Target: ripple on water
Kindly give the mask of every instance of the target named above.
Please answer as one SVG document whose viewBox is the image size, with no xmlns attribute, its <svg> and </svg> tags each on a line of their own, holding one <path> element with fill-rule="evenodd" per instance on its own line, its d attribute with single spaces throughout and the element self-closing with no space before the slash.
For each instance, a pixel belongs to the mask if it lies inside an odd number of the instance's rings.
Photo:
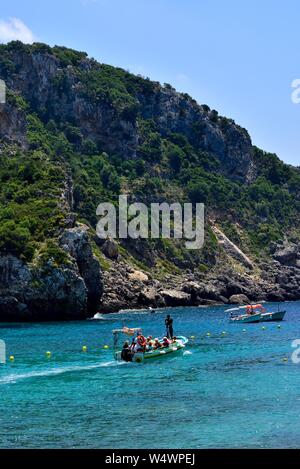
<svg viewBox="0 0 300 469">
<path fill-rule="evenodd" d="M 112 343 L 111 330 L 122 325 L 124 318 L 128 327 L 142 327 L 146 333 L 158 336 L 164 334 L 164 311 L 123 313 L 119 315 L 104 316 L 95 321 L 49 324 L 1 325 L 1 338 L 6 341 L 8 353 L 15 355 L 15 362 L 0 367 L 0 386 L 5 386 L 0 403 L 0 447 L 81 448 L 116 448 L 151 447 L 167 448 L 284 447 L 298 447 L 300 442 L 299 433 L 295 424 L 295 416 L 300 415 L 300 401 L 298 395 L 300 380 L 299 368 L 290 361 L 283 363 L 283 357 L 290 357 L 292 340 L 300 337 L 299 303 L 286 303 L 287 315 L 279 330 L 276 324 L 268 324 L 267 330 L 262 330 L 260 325 L 247 325 L 247 334 L 237 325 L 229 324 L 223 307 L 205 308 L 177 308 L 170 311 L 174 319 L 175 333 L 194 338 L 181 354 L 140 365 L 114 362 L 111 349 L 104 350 L 104 345 Z M 147 423 L 143 432 L 132 424 L 130 432 L 123 432 L 123 426 L 142 418 Z M 49 361 L 45 357 L 46 350 L 53 352 Z M 82 353 L 82 345 L 87 345 L 89 351 Z"/>
</svg>

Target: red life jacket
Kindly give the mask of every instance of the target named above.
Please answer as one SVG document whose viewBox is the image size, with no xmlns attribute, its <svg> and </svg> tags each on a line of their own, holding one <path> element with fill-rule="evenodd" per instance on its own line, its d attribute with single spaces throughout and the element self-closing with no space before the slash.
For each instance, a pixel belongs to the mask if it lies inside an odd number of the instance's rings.
<svg viewBox="0 0 300 469">
<path fill-rule="evenodd" d="M 141 347 L 145 347 L 146 345 L 146 340 L 144 336 L 140 335 L 137 337 L 137 341 L 138 343 Z"/>
</svg>

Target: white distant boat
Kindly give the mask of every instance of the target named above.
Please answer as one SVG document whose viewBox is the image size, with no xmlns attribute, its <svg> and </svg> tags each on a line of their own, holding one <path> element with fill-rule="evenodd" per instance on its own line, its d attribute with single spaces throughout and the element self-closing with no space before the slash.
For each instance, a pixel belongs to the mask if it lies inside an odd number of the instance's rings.
<svg viewBox="0 0 300 469">
<path fill-rule="evenodd" d="M 237 307 L 226 310 L 226 311 L 231 313 L 229 320 L 232 322 L 249 323 L 267 322 L 278 321 L 282 321 L 287 311 L 280 311 L 278 307 L 278 312 L 267 312 L 265 308 L 260 304 L 254 305 L 246 305 Z M 234 315 L 233 312 L 237 311 L 241 312 L 242 310 L 246 310 L 245 313 L 241 314 Z"/>
</svg>

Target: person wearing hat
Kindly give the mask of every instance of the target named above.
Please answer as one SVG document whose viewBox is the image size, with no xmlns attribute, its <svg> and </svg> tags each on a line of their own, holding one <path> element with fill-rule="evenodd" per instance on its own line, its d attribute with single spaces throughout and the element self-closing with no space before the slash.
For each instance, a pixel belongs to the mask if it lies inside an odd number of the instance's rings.
<svg viewBox="0 0 300 469">
<path fill-rule="evenodd" d="M 170 340 L 166 337 L 164 337 L 163 340 L 163 347 L 168 348 L 170 344 Z"/>
</svg>

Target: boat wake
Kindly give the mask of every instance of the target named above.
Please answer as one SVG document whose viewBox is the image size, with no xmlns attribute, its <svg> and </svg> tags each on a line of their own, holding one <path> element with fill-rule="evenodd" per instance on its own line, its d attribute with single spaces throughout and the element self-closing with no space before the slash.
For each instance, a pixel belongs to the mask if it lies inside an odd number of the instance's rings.
<svg viewBox="0 0 300 469">
<path fill-rule="evenodd" d="M 88 319 L 91 320 L 104 320 L 106 319 L 103 314 L 98 313 L 93 316 L 95 317 Z"/>
<path fill-rule="evenodd" d="M 101 321 L 111 321 L 120 320 L 120 316 L 126 314 L 126 318 L 129 315 L 147 315 L 150 313 L 164 313 L 165 310 L 160 308 L 148 308 L 146 309 L 122 309 L 115 313 L 111 313 L 107 314 L 96 313 L 93 317 L 88 319 L 88 321 L 92 321 L 96 320 Z"/>
<path fill-rule="evenodd" d="M 13 384 L 17 382 L 17 381 L 34 378 L 55 376 L 63 374 L 76 372 L 87 371 L 99 368 L 114 366 L 126 365 L 126 363 L 124 362 L 109 361 L 104 363 L 82 366 L 71 366 L 58 368 L 50 370 L 33 371 L 27 373 L 13 374 L 0 378 L 0 385 Z"/>
<path fill-rule="evenodd" d="M 127 314 L 136 315 L 147 315 L 147 314 L 156 312 L 159 311 L 152 308 L 147 308 L 149 309 L 143 309 L 139 310 L 133 309 L 123 309 L 121 310 L 116 314 L 121 315 L 119 314 L 124 314 L 129 315 Z"/>
</svg>

